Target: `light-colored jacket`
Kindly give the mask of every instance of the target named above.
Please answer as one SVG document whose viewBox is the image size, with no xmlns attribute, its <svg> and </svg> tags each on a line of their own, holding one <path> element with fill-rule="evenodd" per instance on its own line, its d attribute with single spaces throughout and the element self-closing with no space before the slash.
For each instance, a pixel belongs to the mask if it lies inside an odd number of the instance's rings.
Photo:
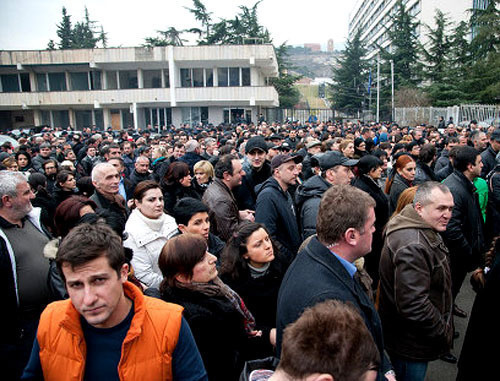
<svg viewBox="0 0 500 381">
<path fill-rule="evenodd" d="M 166 214 L 163 215 L 164 222 L 158 232 L 146 224 L 145 218 L 138 209 L 134 209 L 130 215 L 125 226 L 125 230 L 128 234 L 127 239 L 123 242 L 124 246 L 133 250 L 133 257 L 131 263 L 133 267 L 135 275 L 140 281 L 148 287 L 160 288 L 159 287 L 163 277 L 158 265 L 158 261 L 159 255 L 165 243 L 171 238 L 179 232 L 174 218 Z"/>
</svg>

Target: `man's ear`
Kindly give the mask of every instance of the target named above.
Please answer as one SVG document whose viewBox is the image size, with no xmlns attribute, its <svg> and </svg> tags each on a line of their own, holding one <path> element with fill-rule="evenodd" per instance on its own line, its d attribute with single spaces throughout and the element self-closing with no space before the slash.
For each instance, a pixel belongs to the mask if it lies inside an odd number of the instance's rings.
<svg viewBox="0 0 500 381">
<path fill-rule="evenodd" d="M 122 281 L 126 281 L 128 278 L 129 269 L 129 265 L 126 263 L 124 263 L 121 268 L 120 271 L 120 277 Z"/>
<path fill-rule="evenodd" d="M 11 197 L 7 195 L 3 195 L 1 198 L 2 204 L 3 206 L 8 205 L 10 205 Z"/>
<path fill-rule="evenodd" d="M 352 245 L 356 245 L 357 243 L 357 236 L 356 231 L 354 228 L 350 228 L 346 230 L 344 234 L 344 238 L 347 244 Z"/>
</svg>

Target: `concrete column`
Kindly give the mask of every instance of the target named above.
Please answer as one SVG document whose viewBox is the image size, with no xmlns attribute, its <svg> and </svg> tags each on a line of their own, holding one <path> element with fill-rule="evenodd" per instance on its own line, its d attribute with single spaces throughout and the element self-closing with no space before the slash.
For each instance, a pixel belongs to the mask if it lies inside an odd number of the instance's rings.
<svg viewBox="0 0 500 381">
<path fill-rule="evenodd" d="M 138 70 L 137 68 L 138 84 L 138 88 L 142 89 L 143 88 L 144 88 L 143 70 L 144 69 L 139 68 Z"/>
<path fill-rule="evenodd" d="M 38 126 L 42 124 L 42 120 L 41 111 L 36 109 L 34 111 L 33 109 L 34 121 L 34 125 Z M 31 76 L 30 77 L 31 79 Z"/>
<path fill-rule="evenodd" d="M 103 113 L 103 120 L 104 125 L 103 127 L 105 131 L 107 128 L 107 127 L 111 126 L 111 114 L 110 109 L 106 108 L 104 108 L 102 109 Z"/>
<path fill-rule="evenodd" d="M 102 88 L 103 90 L 107 90 L 108 89 L 107 78 L 107 73 L 104 69 L 102 72 Z"/>
<path fill-rule="evenodd" d="M 169 71 L 170 91 L 171 105 L 172 107 L 176 107 L 176 89 L 177 75 L 175 62 L 174 57 L 174 50 L 173 46 L 168 46 Z"/>
<path fill-rule="evenodd" d="M 72 128 L 76 130 L 77 129 L 76 122 L 76 118 L 75 113 L 73 109 L 68 109 L 69 123 Z M 61 126 L 64 128 L 67 126 Z"/>
<path fill-rule="evenodd" d="M 63 72 L 65 73 L 66 87 L 66 91 L 70 91 L 72 90 L 70 80 L 70 75 L 68 71 Z"/>
<path fill-rule="evenodd" d="M 35 92 L 38 91 L 36 77 L 36 73 L 32 72 L 34 71 L 29 71 L 29 76 L 30 82 L 31 92 Z"/>
</svg>

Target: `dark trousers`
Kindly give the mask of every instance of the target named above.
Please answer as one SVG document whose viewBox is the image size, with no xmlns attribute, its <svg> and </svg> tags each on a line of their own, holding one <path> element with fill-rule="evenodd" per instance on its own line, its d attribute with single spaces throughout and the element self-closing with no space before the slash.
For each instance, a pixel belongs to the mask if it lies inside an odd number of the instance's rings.
<svg viewBox="0 0 500 381">
<path fill-rule="evenodd" d="M 455 300 L 459 292 L 467 274 L 470 266 L 467 260 L 458 255 L 450 254 L 450 266 L 452 282 L 452 290 L 453 300 Z"/>
</svg>

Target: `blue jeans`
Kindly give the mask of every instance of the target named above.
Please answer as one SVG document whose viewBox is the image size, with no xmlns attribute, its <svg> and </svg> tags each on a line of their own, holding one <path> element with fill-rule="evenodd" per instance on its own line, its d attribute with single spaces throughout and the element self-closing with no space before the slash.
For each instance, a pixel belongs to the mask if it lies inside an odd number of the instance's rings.
<svg viewBox="0 0 500 381">
<path fill-rule="evenodd" d="M 425 381 L 425 377 L 428 366 L 428 361 L 417 361 L 405 359 L 400 357 L 396 355 L 391 355 L 390 357 L 396 376 L 397 381 Z"/>
</svg>

